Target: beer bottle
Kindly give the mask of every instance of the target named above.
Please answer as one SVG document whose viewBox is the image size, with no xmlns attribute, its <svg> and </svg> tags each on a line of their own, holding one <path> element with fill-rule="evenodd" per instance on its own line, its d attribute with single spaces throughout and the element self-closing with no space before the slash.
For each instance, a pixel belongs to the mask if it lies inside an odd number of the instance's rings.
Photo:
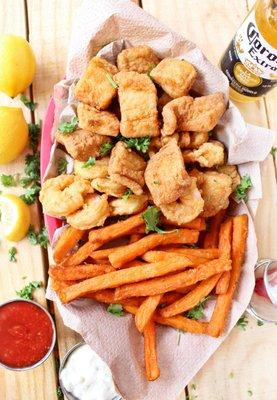
<svg viewBox="0 0 277 400">
<path fill-rule="evenodd" d="M 221 60 L 221 68 L 228 78 L 230 86 L 230 98 L 234 100 L 245 102 L 254 101 L 263 96 L 277 84 L 277 0 L 258 0 L 238 30 L 226 51 Z"/>
</svg>

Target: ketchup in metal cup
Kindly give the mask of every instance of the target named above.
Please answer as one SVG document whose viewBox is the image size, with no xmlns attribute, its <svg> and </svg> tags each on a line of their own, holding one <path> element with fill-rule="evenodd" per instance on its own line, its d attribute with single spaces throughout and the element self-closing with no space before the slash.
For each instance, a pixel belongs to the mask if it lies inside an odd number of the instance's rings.
<svg viewBox="0 0 277 400">
<path fill-rule="evenodd" d="M 44 358 L 52 346 L 54 334 L 53 324 L 48 313 L 39 306 L 31 302 L 27 301 L 16 300 L 0 306 L 0 363 L 10 368 L 26 368 L 34 365 Z"/>
</svg>

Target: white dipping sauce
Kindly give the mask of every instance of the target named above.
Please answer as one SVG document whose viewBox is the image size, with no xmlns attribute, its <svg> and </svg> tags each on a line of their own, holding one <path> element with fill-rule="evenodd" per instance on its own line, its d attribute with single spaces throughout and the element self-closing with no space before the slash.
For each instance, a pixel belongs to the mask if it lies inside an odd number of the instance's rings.
<svg viewBox="0 0 277 400">
<path fill-rule="evenodd" d="M 89 345 L 85 344 L 76 348 L 69 357 L 64 367 L 61 372 L 61 380 L 65 389 L 72 394 L 79 400 L 111 400 L 118 394 L 116 391 L 111 371 L 106 363 L 91 349 Z"/>
</svg>

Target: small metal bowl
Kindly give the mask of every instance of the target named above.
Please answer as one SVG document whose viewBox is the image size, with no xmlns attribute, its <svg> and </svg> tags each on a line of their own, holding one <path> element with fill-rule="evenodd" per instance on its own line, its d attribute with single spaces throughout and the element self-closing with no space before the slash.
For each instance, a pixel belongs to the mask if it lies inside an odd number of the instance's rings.
<svg viewBox="0 0 277 400">
<path fill-rule="evenodd" d="M 19 368 L 15 367 L 11 367 L 7 365 L 0 362 L 0 366 L 1 366 L 9 370 L 16 371 L 25 371 L 30 370 L 37 367 L 43 363 L 48 359 L 54 348 L 56 340 L 56 330 L 54 322 L 52 317 L 48 311 L 42 306 L 34 301 L 30 300 L 20 299 L 15 299 L 4 302 L 0 306 L 0 308 L 10 303 L 17 302 L 25 302 L 30 303 L 34 305 L 44 311 L 44 312 L 48 317 L 51 323 L 53 332 L 52 342 L 50 347 L 48 351 L 43 358 L 38 361 L 34 364 L 26 367 Z"/>
<path fill-rule="evenodd" d="M 78 348 L 87 344 L 84 342 L 79 342 L 71 348 L 68 351 L 65 355 L 60 365 L 59 372 L 59 383 L 63 393 L 67 398 L 69 400 L 80 400 L 77 398 L 71 393 L 66 390 L 63 384 L 61 377 L 61 373 L 67 362 L 70 355 Z M 122 400 L 124 399 L 120 396 L 122 395 L 118 395 L 111 399 L 112 400 Z M 118 390 L 117 388 L 116 386 L 116 390 Z"/>
</svg>

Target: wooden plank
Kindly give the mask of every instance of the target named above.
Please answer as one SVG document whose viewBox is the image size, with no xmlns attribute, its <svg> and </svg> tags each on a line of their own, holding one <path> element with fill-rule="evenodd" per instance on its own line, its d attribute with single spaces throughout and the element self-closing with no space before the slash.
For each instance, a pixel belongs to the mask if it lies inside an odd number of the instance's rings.
<svg viewBox="0 0 277 400">
<path fill-rule="evenodd" d="M 276 327 L 268 325 L 258 328 L 255 321 L 251 319 L 248 330 L 244 332 L 234 329 L 228 339 L 198 373 L 189 388 L 190 397 L 199 400 L 216 400 L 247 399 L 251 394 L 249 390 L 253 392 L 253 399 L 273 398 L 277 390 L 276 382 L 269 381 L 269 376 L 266 366 L 274 362 L 276 358 Z M 144 9 L 201 47 L 205 54 L 216 65 L 232 37 L 247 13 L 247 3 L 242 0 L 236 0 L 232 2 L 219 0 L 208 0 L 204 2 L 200 0 L 171 1 L 167 0 L 156 1 L 152 0 L 143 0 L 142 4 Z M 261 257 L 277 257 L 277 247 L 273 230 L 276 225 L 277 213 L 276 201 L 277 197 L 273 162 L 271 155 L 263 164 L 262 174 L 264 195 L 259 207 L 255 221 L 258 239 L 259 253 Z M 267 96 L 266 102 L 262 101 L 251 103 L 237 103 L 246 121 L 261 126 L 269 126 L 276 129 L 276 110 L 274 113 L 274 104 L 276 106 L 276 95 L 272 93 Z M 228 377 L 231 372 L 235 375 L 233 380 Z M 266 337 L 267 345 L 265 349 L 264 342 Z M 196 385 L 196 391 L 192 388 Z M 180 400 L 185 398 L 184 394 Z"/>
<path fill-rule="evenodd" d="M 44 269 L 42 259 L 42 253 L 39 246 L 31 246 L 27 239 L 15 244 L 1 239 L 0 262 L 0 303 L 16 297 L 15 291 L 20 289 L 31 280 L 42 281 L 45 286 L 44 273 Z M 54 356 L 52 356 L 43 365 L 31 371 L 19 373 L 6 370 L 1 368 L 0 373 L 1 400 L 26 400 L 51 399 L 56 389 L 56 382 Z M 24 4 L 24 0 L 8 0 L 1 2 L 0 25 L 0 33 L 10 33 L 20 35 L 26 38 L 26 25 Z M 1 166 L 0 173 L 10 174 L 23 173 L 24 165 L 24 154 L 15 161 L 7 165 Z M 38 229 L 40 217 L 36 205 L 31 207 L 32 219 L 32 224 Z M 8 249 L 14 245 L 17 247 L 17 263 L 12 263 L 8 261 Z M 43 289 L 39 289 L 36 294 L 36 298 L 42 305 L 46 306 L 46 302 Z M 18 188 L 9 189 L 0 187 L 2 191 L 17 194 L 22 193 L 22 189 Z M 31 115 L 26 108 L 24 112 L 26 120 L 30 121 Z M 26 275 L 26 279 L 22 278 Z"/>
</svg>

